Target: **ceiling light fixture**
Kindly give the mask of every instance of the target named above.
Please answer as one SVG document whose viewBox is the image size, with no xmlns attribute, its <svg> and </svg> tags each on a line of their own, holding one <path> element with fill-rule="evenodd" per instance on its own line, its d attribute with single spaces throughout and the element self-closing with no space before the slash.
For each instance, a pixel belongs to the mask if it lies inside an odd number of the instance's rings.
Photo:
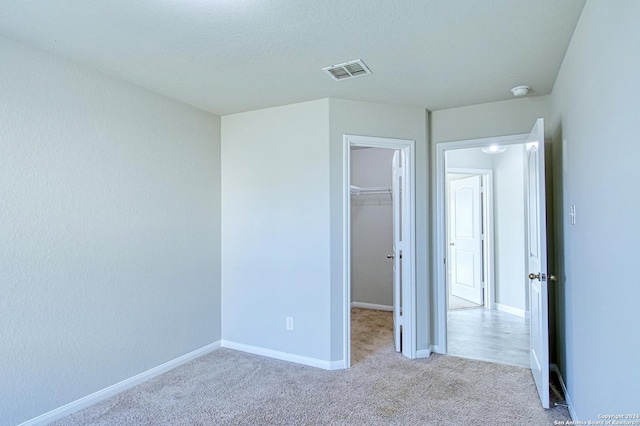
<svg viewBox="0 0 640 426">
<path fill-rule="evenodd" d="M 323 68 L 323 70 L 335 80 L 342 80 L 371 74 L 370 69 L 366 66 L 362 60 L 358 59 L 353 61 L 348 62 Z"/>
<path fill-rule="evenodd" d="M 495 154 L 504 152 L 507 148 L 506 146 L 498 145 L 491 145 L 489 146 L 483 147 L 482 146 L 481 151 L 487 154 Z"/>
<path fill-rule="evenodd" d="M 531 90 L 530 86 L 522 85 L 521 86 L 517 86 L 511 89 L 512 94 L 516 97 L 519 97 L 526 96 Z"/>
</svg>

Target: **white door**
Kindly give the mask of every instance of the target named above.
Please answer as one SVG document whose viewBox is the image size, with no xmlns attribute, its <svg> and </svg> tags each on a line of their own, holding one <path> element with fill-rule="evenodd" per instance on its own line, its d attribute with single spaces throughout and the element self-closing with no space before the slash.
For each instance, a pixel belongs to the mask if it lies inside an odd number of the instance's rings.
<svg viewBox="0 0 640 426">
<path fill-rule="evenodd" d="M 390 255 L 393 260 L 393 307 L 394 329 L 394 341 L 396 353 L 401 351 L 402 299 L 401 295 L 402 285 L 402 266 L 401 262 L 402 230 L 402 190 L 401 192 L 403 170 L 401 166 L 402 152 L 396 149 L 393 156 L 392 171 L 393 229 L 393 253 Z"/>
<path fill-rule="evenodd" d="M 528 211 L 528 250 L 529 292 L 531 306 L 530 319 L 530 365 L 542 404 L 544 408 L 549 408 L 549 356 L 547 262 L 546 231 L 545 174 L 544 149 L 544 122 L 540 117 L 537 121 L 528 138 L 526 163 Z"/>
<path fill-rule="evenodd" d="M 449 259 L 451 294 L 479 305 L 483 305 L 483 298 L 484 292 L 483 288 L 482 253 L 481 176 L 474 176 L 452 181 L 449 186 Z"/>
<path fill-rule="evenodd" d="M 393 252 L 391 256 L 393 260 L 393 282 L 394 336 L 395 350 L 408 357 L 412 357 L 412 343 L 408 324 L 405 319 L 410 316 L 412 297 L 410 289 L 406 288 L 413 282 L 411 275 L 411 219 L 410 196 L 408 192 L 408 184 L 409 167 L 407 160 L 407 154 L 402 150 L 396 150 L 394 154 L 392 168 L 393 228 Z"/>
</svg>

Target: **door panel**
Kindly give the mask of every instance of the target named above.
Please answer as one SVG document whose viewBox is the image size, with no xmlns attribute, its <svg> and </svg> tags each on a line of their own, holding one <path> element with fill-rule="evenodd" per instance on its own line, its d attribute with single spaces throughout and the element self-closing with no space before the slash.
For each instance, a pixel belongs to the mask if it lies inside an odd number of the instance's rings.
<svg viewBox="0 0 640 426">
<path fill-rule="evenodd" d="M 473 176 L 468 178 L 461 179 L 450 182 L 449 215 L 449 262 L 451 286 L 451 294 L 482 306 L 484 293 L 483 286 L 482 255 L 482 227 L 481 204 L 481 176 Z"/>
<path fill-rule="evenodd" d="M 530 332 L 530 363 L 532 372 L 541 401 L 544 408 L 549 408 L 549 350 L 548 315 L 547 249 L 546 244 L 546 218 L 544 148 L 544 124 L 543 119 L 538 119 L 528 138 L 526 165 L 527 186 L 528 246 L 529 294 L 531 305 Z"/>
<path fill-rule="evenodd" d="M 393 306 L 394 332 L 394 343 L 396 352 L 401 352 L 401 346 L 401 278 L 402 280 L 401 269 L 401 221 L 402 217 L 401 212 L 401 186 L 402 170 L 400 166 L 401 155 L 401 151 L 396 150 L 393 157 L 392 170 L 393 230 Z"/>
</svg>

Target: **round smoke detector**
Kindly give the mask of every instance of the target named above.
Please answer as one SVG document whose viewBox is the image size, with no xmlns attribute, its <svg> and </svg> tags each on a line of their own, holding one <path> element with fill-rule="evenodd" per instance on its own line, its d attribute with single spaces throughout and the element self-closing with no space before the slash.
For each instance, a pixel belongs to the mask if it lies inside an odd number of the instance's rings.
<svg viewBox="0 0 640 426">
<path fill-rule="evenodd" d="M 529 86 L 523 85 L 521 86 L 517 86 L 511 89 L 511 91 L 515 97 L 521 97 L 526 95 L 530 92 L 531 88 Z"/>
</svg>

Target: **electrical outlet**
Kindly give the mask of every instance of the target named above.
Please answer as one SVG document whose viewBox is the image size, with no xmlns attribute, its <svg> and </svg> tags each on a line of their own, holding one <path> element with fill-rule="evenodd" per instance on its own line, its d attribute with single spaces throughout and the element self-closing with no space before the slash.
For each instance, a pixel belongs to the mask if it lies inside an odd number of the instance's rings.
<svg viewBox="0 0 640 426">
<path fill-rule="evenodd" d="M 576 223 L 576 210 L 575 205 L 570 205 L 570 214 L 569 212 L 570 218 L 570 223 L 571 225 L 575 225 Z"/>
<path fill-rule="evenodd" d="M 286 317 L 286 330 L 287 330 L 291 331 L 295 329 L 294 328 L 293 317 Z"/>
</svg>

